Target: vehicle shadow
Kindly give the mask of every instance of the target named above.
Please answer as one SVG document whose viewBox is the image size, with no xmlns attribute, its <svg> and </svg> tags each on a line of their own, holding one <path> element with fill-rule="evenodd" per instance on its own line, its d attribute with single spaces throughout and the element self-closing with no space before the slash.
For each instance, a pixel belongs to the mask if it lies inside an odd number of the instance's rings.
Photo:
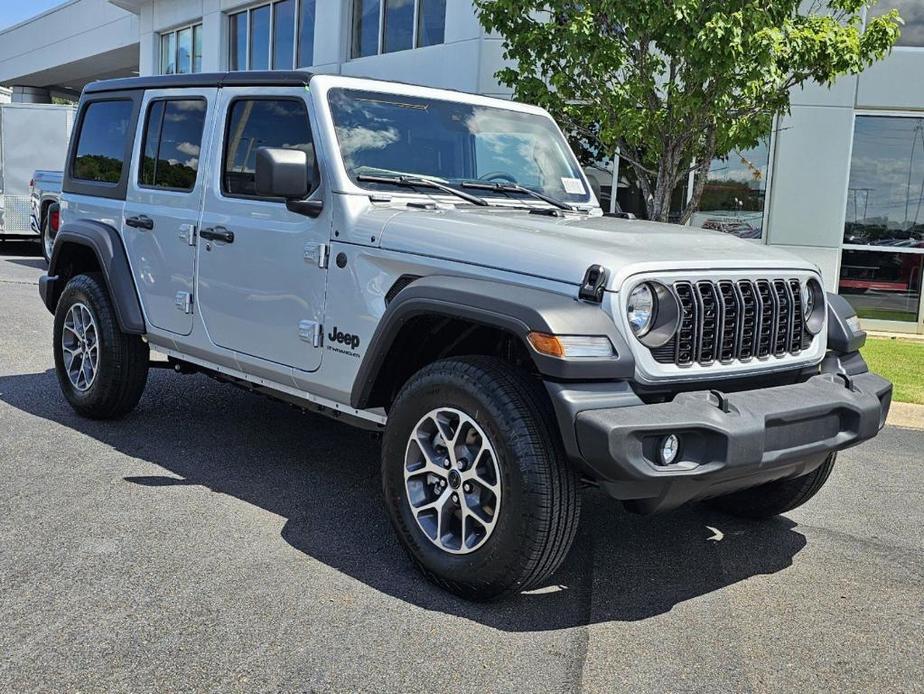
<svg viewBox="0 0 924 694">
<path fill-rule="evenodd" d="M 463 617 L 505 631 L 543 631 L 611 621 L 637 621 L 667 612 L 675 605 L 757 575 L 775 573 L 789 566 L 807 542 L 791 520 L 780 518 L 761 524 L 741 521 L 697 505 L 662 516 L 638 517 L 623 511 L 620 505 L 594 490 L 584 494 L 584 512 L 578 538 L 562 569 L 542 588 L 500 603 L 476 604 L 458 599 L 427 582 L 416 572 L 397 543 L 381 503 L 378 442 L 348 426 L 317 416 L 307 416 L 285 405 L 213 382 L 202 376 L 181 376 L 153 370 L 143 399 L 136 411 L 120 422 L 98 422 L 78 418 L 59 394 L 54 372 L 37 373 L 0 377 L 0 400 L 24 412 L 70 427 L 126 454 L 163 467 L 165 475 L 125 477 L 126 483 L 147 486 L 155 494 L 170 494 L 173 487 L 196 485 L 243 500 L 287 519 L 280 537 L 303 553 L 386 594 L 422 608 Z"/>
<path fill-rule="evenodd" d="M 41 257 L 41 246 L 36 240 L 18 240 L 0 240 L 0 256 L 7 256 L 11 255 L 24 256 L 39 256 L 38 260 L 43 263 L 45 262 Z"/>
<path fill-rule="evenodd" d="M 13 258 L 7 259 L 7 262 L 22 266 L 46 271 L 48 266 L 43 257 L 39 257 L 37 258 Z"/>
</svg>

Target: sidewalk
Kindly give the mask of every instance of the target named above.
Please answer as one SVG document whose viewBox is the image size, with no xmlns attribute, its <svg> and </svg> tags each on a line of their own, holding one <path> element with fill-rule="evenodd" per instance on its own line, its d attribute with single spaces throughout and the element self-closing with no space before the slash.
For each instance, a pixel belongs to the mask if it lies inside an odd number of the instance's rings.
<svg viewBox="0 0 924 694">
<path fill-rule="evenodd" d="M 905 428 L 924 430 L 924 405 L 920 405 L 896 402 L 893 401 L 887 423 L 888 425 Z"/>
</svg>

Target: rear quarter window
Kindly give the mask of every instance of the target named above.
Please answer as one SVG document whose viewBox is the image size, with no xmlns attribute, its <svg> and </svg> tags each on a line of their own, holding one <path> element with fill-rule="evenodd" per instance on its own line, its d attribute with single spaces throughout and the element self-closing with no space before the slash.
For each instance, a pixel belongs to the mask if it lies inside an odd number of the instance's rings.
<svg viewBox="0 0 924 694">
<path fill-rule="evenodd" d="M 127 99 L 89 103 L 83 117 L 72 168 L 73 177 L 80 180 L 116 184 L 121 180 L 127 141 L 132 135 L 133 102 Z"/>
</svg>

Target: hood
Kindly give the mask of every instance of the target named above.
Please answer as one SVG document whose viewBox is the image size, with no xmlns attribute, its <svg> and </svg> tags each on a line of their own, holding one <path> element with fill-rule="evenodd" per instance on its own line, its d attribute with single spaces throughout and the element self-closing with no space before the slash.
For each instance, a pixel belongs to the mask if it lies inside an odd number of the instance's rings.
<svg viewBox="0 0 924 694">
<path fill-rule="evenodd" d="M 629 276 L 640 273 L 673 270 L 686 271 L 794 269 L 816 270 L 812 264 L 792 254 L 752 241 L 743 240 L 725 233 L 678 225 L 605 217 L 568 214 L 564 217 L 549 217 L 531 214 L 527 211 L 500 208 L 474 209 L 409 210 L 397 213 L 383 227 L 381 248 L 480 265 L 579 285 L 589 265 L 600 264 L 609 270 L 607 289 L 616 291 Z"/>
</svg>

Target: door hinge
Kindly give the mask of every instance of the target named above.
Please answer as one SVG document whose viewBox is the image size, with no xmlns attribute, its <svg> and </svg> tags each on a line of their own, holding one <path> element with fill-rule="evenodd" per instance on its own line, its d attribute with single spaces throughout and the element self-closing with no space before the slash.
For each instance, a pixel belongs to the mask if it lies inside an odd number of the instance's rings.
<svg viewBox="0 0 924 694">
<path fill-rule="evenodd" d="M 178 235 L 181 240 L 185 241 L 187 245 L 191 246 L 195 245 L 195 241 L 197 229 L 196 224 L 181 224 L 179 228 L 180 230 Z"/>
<path fill-rule="evenodd" d="M 327 244 L 310 243 L 306 243 L 304 249 L 304 256 L 305 260 L 316 264 L 321 269 L 327 268 L 328 262 L 329 250 Z"/>
<path fill-rule="evenodd" d="M 305 341 L 311 343 L 313 347 L 317 348 L 321 346 L 321 338 L 322 332 L 320 323 L 315 321 L 304 320 L 299 322 L 298 327 L 299 338 Z"/>
<path fill-rule="evenodd" d="M 182 311 L 186 314 L 192 313 L 192 294 L 187 292 L 178 292 L 175 298 L 175 302 L 177 309 Z"/>
</svg>

